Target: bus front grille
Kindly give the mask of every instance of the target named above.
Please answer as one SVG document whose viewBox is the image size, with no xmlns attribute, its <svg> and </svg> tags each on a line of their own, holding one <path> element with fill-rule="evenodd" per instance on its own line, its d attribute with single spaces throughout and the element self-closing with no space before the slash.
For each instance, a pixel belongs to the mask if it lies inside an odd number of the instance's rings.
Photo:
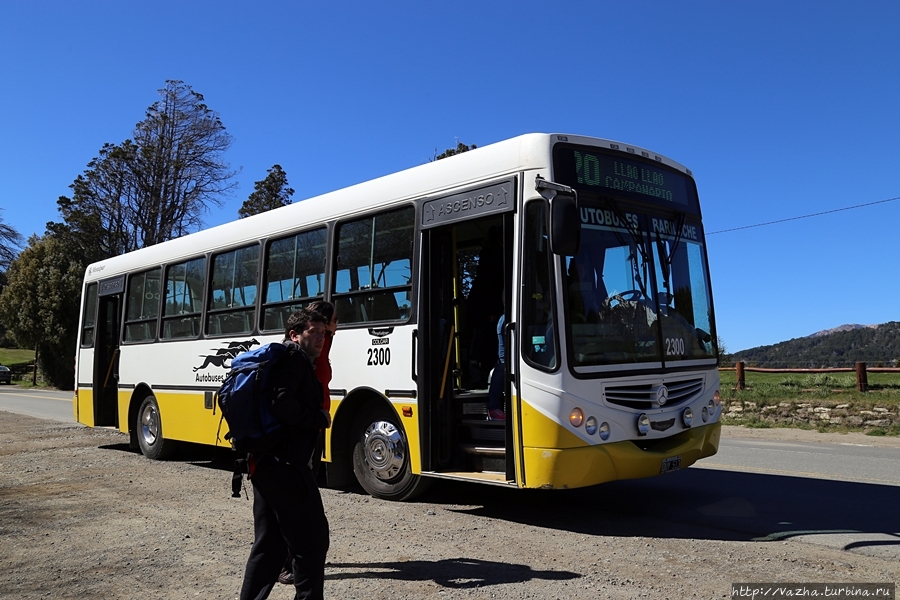
<svg viewBox="0 0 900 600">
<path fill-rule="evenodd" d="M 690 402 L 703 392 L 703 378 L 696 378 L 692 379 L 661 382 L 657 384 L 646 384 L 604 387 L 605 400 L 610 404 L 638 410 L 645 410 L 663 407 L 676 406 Z M 667 389 L 667 395 L 662 395 L 658 392 L 663 385 Z M 661 396 L 664 400 L 664 405 L 659 402 Z"/>
</svg>

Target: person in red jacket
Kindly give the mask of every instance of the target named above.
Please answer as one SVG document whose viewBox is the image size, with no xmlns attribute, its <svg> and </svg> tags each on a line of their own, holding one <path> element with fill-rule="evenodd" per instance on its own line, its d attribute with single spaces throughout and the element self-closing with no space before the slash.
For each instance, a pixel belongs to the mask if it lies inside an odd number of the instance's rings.
<svg viewBox="0 0 900 600">
<path fill-rule="evenodd" d="M 334 305 L 329 302 L 323 301 L 315 301 L 309 305 L 310 309 L 324 315 L 328 320 L 325 342 L 322 352 L 315 360 L 315 364 L 316 374 L 323 388 L 324 393 L 323 406 L 323 410 L 330 411 L 330 392 L 329 387 L 332 376 L 332 369 L 329 356 L 333 338 L 336 332 L 337 324 L 337 318 Z"/>
</svg>

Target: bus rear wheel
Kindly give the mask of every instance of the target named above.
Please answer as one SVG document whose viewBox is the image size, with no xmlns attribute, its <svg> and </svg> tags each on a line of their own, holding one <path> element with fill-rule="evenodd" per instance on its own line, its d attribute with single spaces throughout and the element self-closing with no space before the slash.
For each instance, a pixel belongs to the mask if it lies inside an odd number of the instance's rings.
<svg viewBox="0 0 900 600">
<path fill-rule="evenodd" d="M 366 492 L 375 497 L 388 500 L 409 500 L 425 491 L 431 480 L 412 474 L 410 464 L 409 447 L 405 433 L 395 414 L 387 406 L 374 402 L 365 407 L 355 419 L 353 427 L 353 468 L 355 476 Z"/>
<path fill-rule="evenodd" d="M 163 460 L 172 456 L 176 452 L 177 442 L 165 439 L 163 433 L 160 414 L 157 402 L 153 396 L 149 395 L 141 402 L 137 416 L 135 429 L 137 433 L 138 443 L 141 451 L 146 457 L 156 460 Z"/>
</svg>

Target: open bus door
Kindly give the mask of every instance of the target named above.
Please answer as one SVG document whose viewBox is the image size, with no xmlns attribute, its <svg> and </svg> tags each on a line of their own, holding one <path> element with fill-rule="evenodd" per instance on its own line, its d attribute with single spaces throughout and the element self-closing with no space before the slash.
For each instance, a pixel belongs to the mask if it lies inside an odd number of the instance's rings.
<svg viewBox="0 0 900 600">
<path fill-rule="evenodd" d="M 122 305 L 125 277 L 121 276 L 113 279 L 99 282 L 97 327 L 95 342 L 93 377 L 94 426 L 119 426 L 117 404 L 119 373 L 119 339 Z"/>
<path fill-rule="evenodd" d="M 419 341 L 418 390 L 424 471 L 506 482 L 515 480 L 511 420 L 487 420 L 489 377 L 504 377 L 503 373 L 491 372 L 497 361 L 499 317 L 504 314 L 506 323 L 511 323 L 510 301 L 512 289 L 514 181 L 427 202 L 423 212 L 421 279 L 419 298 Z M 483 210 L 470 210 L 464 218 L 450 210 L 448 219 L 437 211 L 460 204 L 458 197 Z M 512 395 L 512 383 L 504 378 L 507 408 Z M 491 198 L 491 204 L 483 202 L 481 208 L 473 198 Z"/>
</svg>

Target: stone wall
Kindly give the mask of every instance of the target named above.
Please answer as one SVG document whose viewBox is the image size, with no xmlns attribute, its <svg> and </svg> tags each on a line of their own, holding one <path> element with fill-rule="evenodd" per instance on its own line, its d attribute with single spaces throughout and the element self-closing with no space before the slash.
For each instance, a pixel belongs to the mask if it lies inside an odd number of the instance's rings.
<svg viewBox="0 0 900 600">
<path fill-rule="evenodd" d="M 796 426 L 829 427 L 859 430 L 885 429 L 892 427 L 900 427 L 900 407 L 856 407 L 852 404 L 825 401 L 813 403 L 809 402 L 783 402 L 760 405 L 756 402 L 731 400 L 724 403 L 723 416 L 723 424 L 738 425 L 755 421 L 769 422 L 776 426 Z"/>
</svg>

